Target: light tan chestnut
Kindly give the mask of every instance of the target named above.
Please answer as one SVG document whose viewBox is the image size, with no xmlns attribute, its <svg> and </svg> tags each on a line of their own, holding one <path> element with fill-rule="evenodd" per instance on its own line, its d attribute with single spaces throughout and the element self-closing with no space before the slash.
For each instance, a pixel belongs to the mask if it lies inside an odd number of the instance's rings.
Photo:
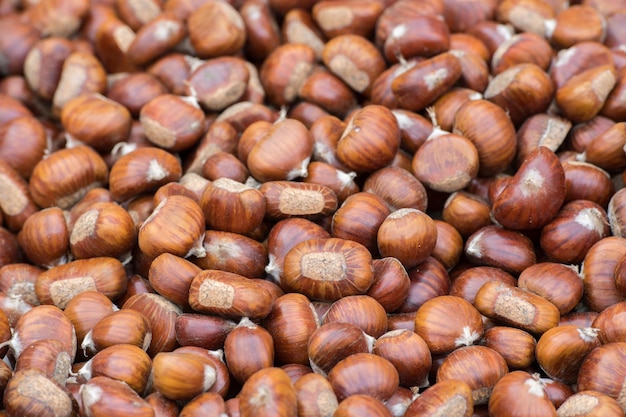
<svg viewBox="0 0 626 417">
<path fill-rule="evenodd" d="M 106 257 L 93 258 L 73 261 L 69 263 L 51 268 L 39 275 L 35 284 L 35 291 L 39 300 L 43 304 L 52 304 L 63 309 L 72 298 L 79 293 L 86 291 L 99 291 L 114 301 L 126 291 L 127 277 L 124 267 L 120 261 L 114 258 Z"/>
<path fill-rule="evenodd" d="M 395 211 L 388 215 L 378 228 L 377 239 L 378 248 L 382 256 L 389 256 L 394 257 L 401 261 L 404 267 L 408 269 L 417 265 L 430 256 L 435 247 L 437 239 L 437 228 L 433 220 L 425 213 L 416 209 L 404 208 Z"/>
<path fill-rule="evenodd" d="M 442 354 L 450 352 L 460 347 L 472 345 L 480 339 L 484 331 L 483 323 L 479 311 L 467 301 L 458 297 L 445 295 L 433 298 L 423 303 L 414 317 L 415 331 L 427 344 L 432 354 Z M 451 315 L 456 318 L 453 323 L 450 319 Z"/>
<path fill-rule="evenodd" d="M 183 257 L 191 256 L 202 257 L 206 255 L 202 244 L 205 228 L 205 219 L 201 208 L 197 202 L 184 196 L 173 195 L 160 202 L 151 214 L 142 224 L 138 233 L 138 245 L 142 252 L 149 257 L 154 258 L 163 253 L 169 253 Z"/>
<path fill-rule="evenodd" d="M 270 313 L 272 304 L 272 294 L 255 281 L 237 274 L 216 270 L 204 270 L 196 275 L 192 281 L 189 293 L 189 306 L 199 312 L 220 315 L 229 318 L 249 317 L 251 319 L 262 319 Z"/>
<path fill-rule="evenodd" d="M 508 324 L 536 334 L 541 334 L 558 325 L 561 316 L 557 307 L 542 297 L 532 293 L 504 283 L 488 282 L 482 286 L 476 295 L 474 306 L 485 316 L 497 319 Z"/>
<path fill-rule="evenodd" d="M 348 240 L 335 238 L 327 239 L 312 239 L 304 241 L 294 246 L 285 256 L 283 275 L 281 280 L 280 285 L 289 290 L 302 293 L 312 300 L 334 301 L 345 296 L 351 295 L 364 294 L 372 284 L 374 277 L 371 264 L 372 258 L 370 252 L 361 244 Z"/>
</svg>

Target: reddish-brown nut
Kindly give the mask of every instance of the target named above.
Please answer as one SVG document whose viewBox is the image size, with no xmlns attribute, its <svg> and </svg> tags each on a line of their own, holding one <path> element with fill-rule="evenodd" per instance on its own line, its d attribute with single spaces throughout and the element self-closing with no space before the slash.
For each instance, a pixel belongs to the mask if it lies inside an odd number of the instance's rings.
<svg viewBox="0 0 626 417">
<path fill-rule="evenodd" d="M 136 35 L 129 46 L 127 52 L 128 57 L 135 65 L 146 65 L 173 49 L 179 43 L 183 40 L 187 33 L 187 31 L 183 21 L 168 13 L 163 13 L 142 25 L 136 32 Z"/>
<path fill-rule="evenodd" d="M 492 206 L 493 215 L 495 220 L 505 227 L 516 230 L 541 228 L 555 217 L 564 201 L 565 195 L 565 178 L 562 166 L 557 156 L 552 151 L 545 147 L 537 147 L 528 157 L 520 167 L 508 184 L 496 198 Z"/>
<path fill-rule="evenodd" d="M 444 380 L 434 384 L 412 401 L 406 410 L 405 417 L 414 417 L 431 415 L 455 413 L 458 417 L 469 417 L 474 415 L 474 408 L 471 389 L 466 382 L 457 380 Z"/>
<path fill-rule="evenodd" d="M 423 386 L 427 384 L 428 374 L 431 368 L 432 362 L 431 353 L 427 344 L 418 334 L 405 329 L 389 331 L 378 337 L 371 352 L 388 360 L 395 366 L 398 373 L 401 386 L 410 387 Z"/>
<path fill-rule="evenodd" d="M 626 253 L 626 239 L 616 236 L 610 236 L 596 242 L 588 251 L 583 261 L 580 273 L 583 279 L 584 289 L 583 299 L 585 303 L 591 310 L 599 312 L 614 304 L 622 301 L 622 296 L 616 286 L 615 271 L 619 262 Z"/>
<path fill-rule="evenodd" d="M 205 257 L 193 257 L 189 259 L 203 269 L 216 269 L 234 273 L 251 278 L 260 278 L 265 276 L 264 268 L 268 261 L 268 257 L 267 248 L 260 242 L 250 237 L 235 233 L 211 230 L 207 230 L 204 234 L 204 238 L 201 243 L 205 253 Z"/>
<path fill-rule="evenodd" d="M 574 200 L 564 205 L 552 221 L 545 225 L 541 231 L 540 244 L 545 253 L 553 260 L 564 263 L 581 263 L 590 247 L 598 241 L 606 237 L 610 234 L 609 220 L 607 214 L 601 206 L 588 200 Z"/>
<path fill-rule="evenodd" d="M 145 135 L 150 143 L 173 152 L 187 149 L 196 144 L 204 132 L 204 114 L 195 98 L 178 96 L 171 94 L 163 94 L 153 98 L 142 107 L 139 113 L 139 119 Z"/>
<path fill-rule="evenodd" d="M 152 338 L 147 353 L 152 357 L 157 353 L 164 351 L 169 352 L 177 347 L 175 328 L 176 317 L 183 312 L 178 306 L 160 295 L 152 293 L 138 293 L 128 298 L 123 304 L 122 309 L 133 309 L 143 314 L 148 320 L 152 333 Z"/>
<path fill-rule="evenodd" d="M 131 309 L 122 309 L 109 314 L 101 318 L 86 335 L 81 344 L 81 348 L 86 355 L 101 351 L 109 347 L 121 344 L 132 345 L 146 351 L 149 347 L 152 340 L 152 333 L 150 324 L 144 314 Z"/>
<path fill-rule="evenodd" d="M 204 270 L 197 274 L 192 281 L 189 292 L 189 305 L 196 311 L 204 313 L 216 314 L 228 318 L 235 318 L 248 317 L 252 319 L 262 319 L 270 313 L 272 305 L 272 295 L 259 283 L 243 276 L 224 271 L 214 270 Z"/>
<path fill-rule="evenodd" d="M 550 66 L 554 53 L 548 41 L 536 33 L 528 32 L 523 32 L 513 36 L 502 43 L 494 53 L 492 59 L 491 66 L 494 76 L 515 65 L 522 63 L 534 63 L 546 71 Z"/>
<path fill-rule="evenodd" d="M 169 152 L 155 147 L 143 147 L 133 151 L 117 160 L 111 169 L 109 180 L 109 188 L 116 201 L 123 202 L 142 193 L 152 191 L 169 182 L 176 181 L 182 176 L 182 168 L 179 160 Z"/>
<path fill-rule="evenodd" d="M 386 217 L 390 214 L 390 210 L 382 199 L 376 195 L 366 192 L 359 192 L 347 198 L 345 202 L 336 210 L 332 217 L 331 227 L 330 232 L 333 237 L 352 240 L 365 246 L 371 253 L 378 253 L 377 237 L 377 233 L 380 226 Z"/>
<path fill-rule="evenodd" d="M 356 325 L 367 334 L 373 337 L 378 337 L 387 331 L 387 323 L 386 312 L 382 306 L 373 298 L 367 295 L 350 295 L 335 301 L 324 315 L 322 323 L 325 324 L 335 322 L 344 322 Z"/>
<path fill-rule="evenodd" d="M 335 212 L 338 204 L 336 195 L 331 189 L 323 185 L 312 183 L 289 181 L 269 181 L 262 184 L 259 188 L 265 199 L 265 217 L 271 220 L 280 220 L 291 217 L 300 217 L 312 219 L 318 219 L 322 217 L 329 216 Z"/>
<path fill-rule="evenodd" d="M 420 62 L 411 68 L 399 75 L 392 81 L 391 88 L 394 95 L 398 103 L 399 107 L 413 111 L 421 110 L 432 103 L 444 93 L 452 87 L 461 76 L 462 70 L 460 60 L 453 54 L 449 52 L 444 52 L 436 56 L 425 61 Z M 420 91 L 420 94 L 415 94 L 415 91 Z"/>
<path fill-rule="evenodd" d="M 381 401 L 385 401 L 393 395 L 399 386 L 399 375 L 392 363 L 382 357 L 369 353 L 357 353 L 342 360 L 336 364 L 328 374 L 328 378 L 336 394 L 339 401 L 356 394 L 364 394 L 369 395 Z M 369 378 L 364 376 L 369 374 Z"/>
<path fill-rule="evenodd" d="M 292 180 L 306 175 L 306 169 L 312 155 L 314 142 L 311 134 L 304 124 L 294 119 L 285 118 L 272 125 L 259 136 L 257 141 L 251 147 L 245 161 L 250 172 L 255 179 L 261 182 L 283 180 Z"/>
<path fill-rule="evenodd" d="M 408 270 L 410 282 L 409 290 L 406 299 L 398 311 L 404 313 L 417 311 L 425 302 L 438 296 L 445 295 L 449 293 L 451 283 L 450 278 L 444 266 L 435 257 L 431 256 L 420 264 Z"/>
<path fill-rule="evenodd" d="M 561 146 L 571 128 L 572 124 L 569 120 L 553 115 L 545 113 L 539 113 L 528 118 L 520 127 L 517 133 L 517 153 L 516 162 L 518 166 L 526 159 L 533 149 L 539 146 L 543 146 L 547 147 L 554 152 Z"/>
<path fill-rule="evenodd" d="M 561 404 L 557 410 L 557 416 L 564 417 L 572 415 L 589 416 L 596 414 L 608 417 L 618 417 L 623 414 L 622 408 L 616 400 L 608 396 L 593 390 L 587 390 L 585 391 L 579 391 L 569 397 Z"/>
<path fill-rule="evenodd" d="M 531 115 L 544 112 L 547 110 L 553 98 L 555 88 L 548 74 L 541 68 L 535 64 L 529 63 L 524 63 L 515 65 L 500 73 L 491 79 L 484 93 L 484 97 L 503 108 L 509 115 L 514 125 L 519 126 Z"/>
<path fill-rule="evenodd" d="M 229 2 L 209 2 L 193 10 L 190 14 L 187 20 L 187 28 L 190 42 L 198 57 L 203 58 L 207 58 L 225 55 L 232 55 L 239 51 L 244 45 L 246 38 L 246 34 L 244 22 L 238 11 Z"/>
<path fill-rule="evenodd" d="M 538 363 L 542 370 L 551 378 L 567 384 L 572 384 L 576 382 L 581 364 L 587 355 L 595 348 L 600 345 L 600 341 L 598 337 L 598 329 L 590 327 L 580 327 L 573 325 L 562 325 L 553 328 L 544 333 L 538 340 L 535 352 L 535 356 Z M 563 360 L 567 356 L 567 361 Z"/>
<path fill-rule="evenodd" d="M 578 373 L 577 386 L 579 391 L 592 390 L 599 392 L 617 400 L 623 411 L 626 408 L 623 400 L 622 391 L 626 374 L 626 370 L 624 366 L 624 358 L 626 354 L 626 343 L 622 342 L 614 342 L 597 347 L 589 353 L 583 362 Z"/>
<path fill-rule="evenodd" d="M 275 281 L 279 281 L 283 271 L 284 259 L 287 252 L 297 244 L 305 240 L 316 238 L 326 238 L 330 237 L 329 233 L 319 225 L 308 220 L 296 217 L 282 220 L 275 224 L 270 231 L 267 238 L 267 242 L 269 261 L 265 268 L 265 272 L 271 276 Z"/>
<path fill-rule="evenodd" d="M 163 83 L 172 94 L 182 95 L 186 94 L 186 86 L 185 82 L 191 71 L 191 65 L 186 56 L 181 53 L 169 53 L 156 61 L 147 68 L 147 72 L 156 77 Z"/>
<path fill-rule="evenodd" d="M 563 264 L 551 262 L 540 262 L 525 269 L 518 278 L 518 287 L 541 296 L 555 305 L 559 309 L 561 316 L 573 310 L 582 298 L 583 292 L 583 283 L 578 274 L 577 269 Z"/>
<path fill-rule="evenodd" d="M 441 354 L 448 353 L 462 346 L 468 346 L 479 340 L 484 332 L 482 320 L 478 311 L 469 302 L 455 296 L 439 296 L 427 301 L 418 309 L 414 320 L 415 324 L 415 331 L 427 344 L 432 354 Z M 449 319 L 452 314 L 456 318 L 453 324 Z"/>
<path fill-rule="evenodd" d="M 464 191 L 459 191 L 451 194 L 446 200 L 443 207 L 442 214 L 443 220 L 454 227 L 461 235 L 466 237 L 472 234 L 481 228 L 492 224 L 491 215 L 491 208 L 487 201 L 477 195 Z"/>
<path fill-rule="evenodd" d="M 64 312 L 66 316 L 72 323 L 75 329 L 78 344 L 82 343 L 85 336 L 99 320 L 118 309 L 107 296 L 97 291 L 86 291 L 75 295 L 66 305 Z"/>
<path fill-rule="evenodd" d="M 501 417 L 508 416 L 513 404 L 520 404 L 519 409 L 516 406 L 517 416 L 534 416 L 538 415 L 555 417 L 557 415 L 555 407 L 548 396 L 546 390 L 546 384 L 540 377 L 539 373 L 531 374 L 525 371 L 518 370 L 510 372 L 499 380 L 494 387 L 489 402 L 489 415 L 495 417 Z"/>
<path fill-rule="evenodd" d="M 461 106 L 455 116 L 454 121 L 453 132 L 469 139 L 475 145 L 479 158 L 479 176 L 492 176 L 505 170 L 513 160 L 516 154 L 517 142 L 515 128 L 509 117 L 501 107 L 486 100 L 470 100 Z"/>
<path fill-rule="evenodd" d="M 207 185 L 201 199 L 200 204 L 203 210 L 207 224 L 211 229 L 244 234 L 249 234 L 259 227 L 265 215 L 266 200 L 262 192 L 249 186 L 227 178 L 220 178 Z"/>
<path fill-rule="evenodd" d="M 535 334 L 541 334 L 558 325 L 561 316 L 557 307 L 544 298 L 535 294 L 510 285 L 496 282 L 487 282 L 478 291 L 473 305 L 484 315 L 491 318 L 495 318 L 503 322 Z"/>
<path fill-rule="evenodd" d="M 383 72 L 385 68 L 384 58 L 377 48 L 368 39 L 358 35 L 350 34 L 343 34 L 335 37 L 326 43 L 322 52 L 322 59 L 327 68 L 341 79 L 356 92 L 369 96 L 373 82 L 379 74 Z"/>
<path fill-rule="evenodd" d="M 438 15 L 423 14 L 407 20 L 395 26 L 386 38 L 382 49 L 384 53 L 386 60 L 391 63 L 398 62 L 400 57 L 411 58 L 418 56 L 425 57 L 431 57 L 450 50 L 450 31 L 448 26 L 444 20 Z"/>
<path fill-rule="evenodd" d="M 359 172 L 372 172 L 389 164 L 395 156 L 399 148 L 400 142 L 400 130 L 395 117 L 387 108 L 377 105 L 369 105 L 358 110 L 352 114 L 344 131 L 337 143 L 337 156 L 339 161 L 350 169 Z"/>
<path fill-rule="evenodd" d="M 614 342 L 618 342 L 626 340 L 624 337 L 624 329 L 619 324 L 623 317 L 626 310 L 626 302 L 623 301 L 606 308 L 596 316 L 591 325 L 586 327 L 598 328 L 598 336 L 600 343 L 605 344 Z"/>
<path fill-rule="evenodd" d="M 116 258 L 127 258 L 134 247 L 136 242 L 136 232 L 135 225 L 128 211 L 117 204 L 112 202 L 97 202 L 75 220 L 69 239 L 70 248 L 75 258 L 80 259 L 104 256 Z"/>
<path fill-rule="evenodd" d="M 107 257 L 97 257 L 95 258 L 76 260 L 69 263 L 53 267 L 39 275 L 35 284 L 35 291 L 39 300 L 42 304 L 52 304 L 63 309 L 72 298 L 80 292 L 98 290 L 114 301 L 125 292 L 127 276 L 122 264 L 118 259 Z"/>
<path fill-rule="evenodd" d="M 104 376 L 97 376 L 80 386 L 78 393 L 78 397 L 84 409 L 92 415 L 114 415 L 118 413 L 132 417 L 154 416 L 154 411 L 151 405 L 138 394 L 126 383 Z"/>
<path fill-rule="evenodd" d="M 266 93 L 269 101 L 274 104 L 279 106 L 289 104 L 296 99 L 300 88 L 314 68 L 315 57 L 315 53 L 312 48 L 305 44 L 283 44 L 277 48 L 264 60 L 259 73 L 260 79 Z"/>
<path fill-rule="evenodd" d="M 79 146 L 74 148 L 67 148 L 54 152 L 37 164 L 33 170 L 29 184 L 30 193 L 34 201 L 41 207 L 57 206 L 63 209 L 69 208 L 81 198 L 90 189 L 104 185 L 107 181 L 109 172 L 108 168 L 102 157 L 91 148 L 86 146 Z"/>
<path fill-rule="evenodd" d="M 436 381 L 439 382 L 446 380 L 462 380 L 468 384 L 472 391 L 471 395 L 475 405 L 487 404 L 491 395 L 492 389 L 501 378 L 509 371 L 506 362 L 502 356 L 496 351 L 484 346 L 468 346 L 458 348 L 445 357 L 436 372 Z"/>
<path fill-rule="evenodd" d="M 37 369 L 23 369 L 15 373 L 5 384 L 3 402 L 6 412 L 16 415 L 41 414 L 47 414 L 62 417 L 68 417 L 75 414 L 77 410 L 71 394 L 68 389 L 64 385 L 45 375 L 45 373 Z"/>
<path fill-rule="evenodd" d="M 591 119 L 600 112 L 609 94 L 615 85 L 617 81 L 616 71 L 614 65 L 605 65 L 592 68 L 573 76 L 557 89 L 555 96 L 555 101 L 561 113 L 568 119 L 575 123 L 579 123 L 587 121 Z"/>
<path fill-rule="evenodd" d="M 355 181 L 356 173 L 352 171 L 346 172 L 328 163 L 321 161 L 311 161 L 307 167 L 307 174 L 303 182 L 323 185 L 331 189 L 335 194 L 339 204 L 343 203 L 349 196 L 358 192 L 359 188 Z"/>
<path fill-rule="evenodd" d="M 591 5 L 581 4 L 575 4 L 557 14 L 553 21 L 546 21 L 548 29 L 546 35 L 558 48 L 567 48 L 573 46 L 577 43 L 587 41 L 604 42 L 607 34 L 607 21 L 604 15 L 597 9 Z"/>
<path fill-rule="evenodd" d="M 291 291 L 296 291 L 302 293 L 312 300 L 334 301 L 349 295 L 364 294 L 373 283 L 374 276 L 371 264 L 372 257 L 368 250 L 362 245 L 354 241 L 336 238 L 326 239 L 309 239 L 294 246 L 285 256 L 283 275 L 280 282 L 281 286 Z"/>
<path fill-rule="evenodd" d="M 443 192 L 454 192 L 465 188 L 478 173 L 479 169 L 479 154 L 476 147 L 472 141 L 464 136 L 435 129 L 413 156 L 411 164 L 412 171 L 418 180 L 432 190 Z"/>
<path fill-rule="evenodd" d="M 375 171 L 368 176 L 363 186 L 363 191 L 375 194 L 382 198 L 390 207 L 391 210 L 396 210 L 402 208 L 414 208 L 425 212 L 428 204 L 428 198 L 425 187 L 409 172 L 398 167 L 388 166 Z M 397 114 L 393 114 L 398 118 Z"/>
<path fill-rule="evenodd" d="M 471 267 L 465 270 L 455 277 L 450 288 L 450 295 L 460 297 L 473 304 L 477 292 L 484 283 L 491 281 L 503 282 L 512 286 L 516 285 L 516 280 L 512 275 L 499 268 L 488 266 L 480 266 L 476 267 Z"/>
<path fill-rule="evenodd" d="M 17 235 L 17 241 L 27 257 L 33 263 L 47 268 L 68 262 L 69 239 L 70 235 L 63 211 L 57 207 L 51 207 L 34 213 L 25 221 L 23 227 Z"/>
<path fill-rule="evenodd" d="M 196 98 L 200 105 L 207 111 L 221 111 L 240 100 L 246 91 L 251 75 L 246 62 L 239 58 L 224 56 L 194 63 L 192 66 L 192 71 L 187 80 L 187 87 L 190 95 Z"/>
<path fill-rule="evenodd" d="M 241 417 L 252 417 L 256 415 L 262 415 L 270 417 L 287 417 L 296 415 L 297 411 L 297 396 L 296 391 L 288 375 L 284 370 L 275 367 L 271 367 L 258 371 L 245 382 L 239 394 L 239 408 Z"/>
<path fill-rule="evenodd" d="M 404 208 L 395 211 L 388 215 L 378 228 L 377 241 L 379 251 L 382 256 L 391 256 L 400 260 L 407 269 L 414 267 L 430 256 L 435 247 L 437 239 L 437 228 L 433 220 L 425 213 L 416 209 Z"/>
<path fill-rule="evenodd" d="M 535 360 L 535 349 L 537 342 L 533 336 L 524 330 L 506 326 L 495 326 L 485 331 L 481 340 L 481 344 L 494 350 L 500 354 L 505 360 L 510 369 L 524 369 L 530 367 Z"/>
</svg>

